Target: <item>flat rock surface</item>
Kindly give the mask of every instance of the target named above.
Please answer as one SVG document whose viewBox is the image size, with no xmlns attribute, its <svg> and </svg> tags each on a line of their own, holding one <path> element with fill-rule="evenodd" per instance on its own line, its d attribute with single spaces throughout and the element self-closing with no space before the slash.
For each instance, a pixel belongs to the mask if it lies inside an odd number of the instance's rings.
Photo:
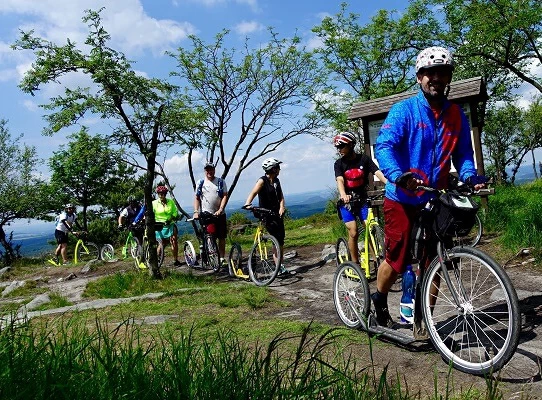
<svg viewBox="0 0 542 400">
<path fill-rule="evenodd" d="M 518 293 L 522 315 L 522 329 L 519 348 L 513 358 L 498 374 L 500 388 L 504 390 L 506 399 L 523 398 L 542 399 L 541 367 L 542 363 L 542 273 L 529 268 L 530 263 L 522 264 L 523 255 L 519 255 L 517 260 L 506 265 L 513 265 L 506 269 Z M 288 304 L 278 316 L 282 318 L 326 323 L 336 327 L 343 327 L 333 305 L 332 284 L 336 266 L 334 259 L 323 260 L 323 245 L 286 249 L 287 255 L 285 264 L 294 274 L 287 278 L 277 279 L 268 287 Z M 389 367 L 388 376 L 396 377 L 396 372 L 407 374 L 411 393 L 421 391 L 424 397 L 432 395 L 435 378 L 442 388 L 450 374 L 456 391 L 473 387 L 486 391 L 486 382 L 482 378 L 449 369 L 429 341 L 415 342 L 411 345 L 401 345 L 381 338 L 373 340 L 372 359 L 377 368 Z M 51 269 L 49 276 L 38 278 L 48 282 L 49 289 L 62 293 L 79 309 L 103 307 L 134 299 L 114 299 L 86 301 L 80 296 L 88 282 L 105 274 L 128 268 L 126 263 L 112 263 L 100 267 L 98 271 L 82 274 L 75 267 Z M 390 311 L 395 320 L 399 322 L 399 303 L 400 293 L 390 293 L 389 300 Z M 368 346 L 356 355 L 359 366 L 371 366 L 371 354 Z M 147 316 L 141 323 L 159 323 L 179 316 Z M 47 314 L 67 311 L 66 307 L 56 310 L 47 310 Z M 232 279 L 220 273 L 216 279 Z M 401 332 L 409 334 L 408 327 L 402 327 Z M 168 259 L 165 264 L 167 269 L 173 262 Z M 26 311 L 30 317 L 38 312 Z M 373 291 L 376 283 L 370 282 L 370 286 Z M 144 297 L 162 296 L 155 293 Z M 179 271 L 187 271 L 184 264 Z M 487 246 L 486 251 L 491 253 L 491 248 Z M 367 335 L 360 331 L 359 335 Z"/>
</svg>

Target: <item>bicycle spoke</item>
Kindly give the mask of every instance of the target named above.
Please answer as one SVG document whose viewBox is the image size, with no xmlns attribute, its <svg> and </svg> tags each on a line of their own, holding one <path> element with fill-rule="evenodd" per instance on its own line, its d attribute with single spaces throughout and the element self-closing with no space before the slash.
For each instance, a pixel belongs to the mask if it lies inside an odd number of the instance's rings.
<svg viewBox="0 0 542 400">
<path fill-rule="evenodd" d="M 368 283 L 359 266 L 351 262 L 347 262 L 339 266 L 334 276 L 333 293 L 334 291 L 334 303 L 338 315 L 345 325 L 351 328 L 358 328 L 366 326 L 366 318 L 368 314 L 370 305 L 369 290 Z"/>
<path fill-rule="evenodd" d="M 444 272 L 437 260 L 433 261 L 424 280 L 423 305 L 432 341 L 444 358 L 453 362 L 454 366 L 466 372 L 480 374 L 501 368 L 511 357 L 516 347 L 519 336 L 519 312 L 516 295 L 508 278 L 500 266 L 478 250 L 464 247 L 460 250 L 456 249 L 453 254 L 453 261 L 446 266 L 450 281 L 446 281 Z"/>
</svg>

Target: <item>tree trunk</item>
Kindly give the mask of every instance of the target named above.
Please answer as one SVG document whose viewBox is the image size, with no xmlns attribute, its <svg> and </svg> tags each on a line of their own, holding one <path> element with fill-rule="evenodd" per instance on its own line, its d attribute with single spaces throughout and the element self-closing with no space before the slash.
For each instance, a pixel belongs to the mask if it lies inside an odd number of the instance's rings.
<svg viewBox="0 0 542 400">
<path fill-rule="evenodd" d="M 534 153 L 534 149 L 531 149 L 532 162 L 533 168 L 535 179 L 538 179 L 538 173 L 536 167 L 536 161 Z"/>
<path fill-rule="evenodd" d="M 11 242 L 6 239 L 6 235 L 3 226 L 0 226 L 0 243 L 3 247 L 5 251 L 4 259 L 6 264 L 7 265 L 11 265 L 11 264 L 16 257 L 15 252 L 11 244 Z"/>
</svg>

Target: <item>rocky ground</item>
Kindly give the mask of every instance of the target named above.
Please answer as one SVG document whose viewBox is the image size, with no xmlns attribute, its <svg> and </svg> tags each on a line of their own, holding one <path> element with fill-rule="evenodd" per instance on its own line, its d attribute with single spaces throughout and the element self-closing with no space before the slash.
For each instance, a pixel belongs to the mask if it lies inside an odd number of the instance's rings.
<svg viewBox="0 0 542 400">
<path fill-rule="evenodd" d="M 522 312 L 522 329 L 519 348 L 513 358 L 499 373 L 500 386 L 505 392 L 505 399 L 524 398 L 542 399 L 541 363 L 542 359 L 542 274 L 529 267 L 529 253 L 520 251 L 516 258 L 509 260 L 497 260 L 506 265 L 506 269 L 517 290 Z M 332 281 L 336 266 L 333 255 L 334 245 L 305 247 L 286 249 L 285 265 L 296 274 L 286 279 L 278 279 L 269 287 L 289 304 L 278 317 L 300 320 L 324 322 L 333 326 L 343 326 L 334 309 L 332 297 Z M 380 339 L 373 345 L 373 359 L 379 369 L 388 366 L 395 377 L 395 371 L 408 376 L 409 386 L 428 395 L 432 394 L 435 378 L 442 387 L 451 371 L 428 342 L 416 342 L 412 345 L 404 346 Z M 111 306 L 130 299 L 112 299 L 84 302 L 80 296 L 88 282 L 103 275 L 127 268 L 126 263 L 111 263 L 84 274 L 78 268 L 50 268 L 46 276 L 41 276 L 39 280 L 53 290 L 63 294 L 80 309 Z M 455 370 L 451 373 L 455 390 L 473 387 L 485 390 L 486 384 L 483 378 L 468 375 Z M 46 294 L 34 299 L 34 304 L 26 305 L 27 317 L 40 314 L 31 310 L 37 304 L 48 301 Z M 389 302 L 391 311 L 396 310 L 394 317 L 398 319 L 399 293 L 390 294 Z M 368 347 L 357 355 L 360 364 L 370 365 L 370 355 Z M 7 291 L 9 287 L 17 286 L 18 282 L 3 282 L 1 290 Z M 481 247 L 491 254 L 497 254 L 491 250 L 491 242 L 486 241 Z M 47 310 L 47 314 L 67 311 L 63 309 Z M 218 276 L 217 279 L 230 279 L 225 276 Z M 161 295 L 150 293 L 149 297 Z M 166 264 L 171 264 L 171 260 L 166 260 Z M 374 289 L 374 281 L 370 286 Z"/>
</svg>

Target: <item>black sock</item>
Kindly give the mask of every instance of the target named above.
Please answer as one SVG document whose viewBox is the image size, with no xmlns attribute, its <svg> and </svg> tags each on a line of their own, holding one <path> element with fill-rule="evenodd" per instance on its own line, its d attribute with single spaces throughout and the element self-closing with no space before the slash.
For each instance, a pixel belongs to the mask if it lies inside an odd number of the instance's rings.
<svg viewBox="0 0 542 400">
<path fill-rule="evenodd" d="M 373 296 L 373 300 L 379 304 L 386 305 L 387 305 L 387 301 L 388 295 L 387 293 L 382 293 L 377 290 L 376 291 Z"/>
</svg>

